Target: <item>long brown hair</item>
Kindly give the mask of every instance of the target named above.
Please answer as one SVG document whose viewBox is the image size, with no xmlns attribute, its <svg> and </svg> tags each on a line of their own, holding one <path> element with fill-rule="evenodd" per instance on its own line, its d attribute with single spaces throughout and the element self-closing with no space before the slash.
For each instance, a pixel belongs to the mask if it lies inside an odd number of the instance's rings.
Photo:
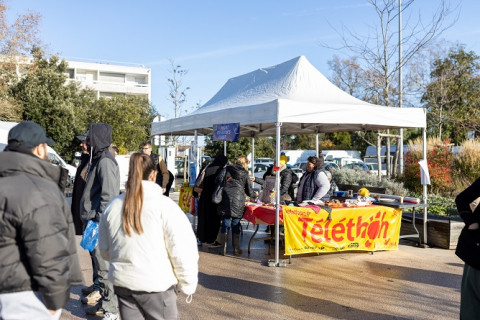
<svg viewBox="0 0 480 320">
<path fill-rule="evenodd" d="M 243 155 L 237 158 L 237 163 L 241 164 L 246 171 L 248 171 L 248 164 L 250 163 L 247 157 Z"/>
<path fill-rule="evenodd" d="M 122 219 L 123 227 L 123 231 L 129 236 L 131 236 L 131 228 L 138 234 L 143 234 L 143 228 L 141 222 L 141 213 L 143 205 L 143 199 L 144 195 L 143 191 L 142 180 L 147 180 L 152 172 L 156 170 L 154 163 L 148 155 L 140 153 L 133 153 L 130 157 L 128 179 L 126 185 L 126 192 Z"/>
</svg>

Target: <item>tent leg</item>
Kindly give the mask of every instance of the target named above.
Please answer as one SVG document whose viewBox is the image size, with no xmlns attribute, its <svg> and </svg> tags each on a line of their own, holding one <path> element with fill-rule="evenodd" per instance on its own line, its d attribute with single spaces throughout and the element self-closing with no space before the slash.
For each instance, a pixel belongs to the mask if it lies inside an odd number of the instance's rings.
<svg viewBox="0 0 480 320">
<path fill-rule="evenodd" d="M 280 263 L 279 258 L 279 222 L 280 200 L 280 173 L 278 170 L 274 173 L 276 174 L 275 195 L 275 206 L 276 210 L 275 219 L 275 260 L 273 261 L 269 260 L 268 265 L 277 267 L 282 266 L 286 266 L 286 263 Z M 279 166 L 280 160 L 280 130 L 282 123 L 278 122 L 276 124 L 276 157 L 275 155 L 276 162 L 275 166 Z"/>
<path fill-rule="evenodd" d="M 251 154 L 252 154 L 251 161 L 251 176 L 254 177 L 254 170 L 255 148 L 255 139 L 256 138 L 252 137 L 252 142 L 251 140 L 252 145 L 252 149 Z M 251 185 L 253 190 L 254 183 L 252 180 Z"/>
<path fill-rule="evenodd" d="M 423 240 L 424 244 L 427 244 L 427 239 L 428 241 L 427 234 L 427 207 L 424 207 L 424 213 L 423 226 L 424 238 Z M 423 158 L 428 164 L 427 159 L 427 141 L 426 128 L 423 128 Z M 426 205 L 427 203 L 427 184 L 423 183 L 423 201 Z"/>
</svg>

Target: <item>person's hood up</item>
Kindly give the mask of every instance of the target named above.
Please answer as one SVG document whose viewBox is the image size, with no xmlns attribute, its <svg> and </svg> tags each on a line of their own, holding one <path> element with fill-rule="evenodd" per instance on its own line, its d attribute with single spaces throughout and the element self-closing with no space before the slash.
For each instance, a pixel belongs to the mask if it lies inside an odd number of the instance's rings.
<svg viewBox="0 0 480 320">
<path fill-rule="evenodd" d="M 225 166 L 228 162 L 228 161 L 227 157 L 222 154 L 218 154 L 215 158 L 211 165 L 212 167 L 216 166 L 221 167 Z"/>
<path fill-rule="evenodd" d="M 91 148 L 92 159 L 98 158 L 104 150 L 110 146 L 112 142 L 112 127 L 105 123 L 94 123 L 90 125 L 87 139 Z"/>
</svg>

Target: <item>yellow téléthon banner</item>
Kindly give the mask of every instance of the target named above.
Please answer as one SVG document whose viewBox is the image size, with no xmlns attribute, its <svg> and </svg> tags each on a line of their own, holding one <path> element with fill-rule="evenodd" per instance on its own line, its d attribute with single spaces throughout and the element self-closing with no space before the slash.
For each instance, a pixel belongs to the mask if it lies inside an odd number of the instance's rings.
<svg viewBox="0 0 480 320">
<path fill-rule="evenodd" d="M 329 218 L 329 213 L 323 209 L 317 213 L 311 208 L 284 206 L 282 208 L 285 231 L 285 255 L 291 255 L 315 252 L 320 253 L 354 250 L 372 251 L 381 250 L 396 250 L 398 247 L 402 210 L 383 206 L 373 206 L 349 208 L 333 208 Z"/>
<path fill-rule="evenodd" d="M 190 187 L 182 186 L 180 190 L 179 198 L 178 203 L 179 207 L 186 213 L 190 213 L 191 197 L 192 197 L 193 187 Z"/>
</svg>

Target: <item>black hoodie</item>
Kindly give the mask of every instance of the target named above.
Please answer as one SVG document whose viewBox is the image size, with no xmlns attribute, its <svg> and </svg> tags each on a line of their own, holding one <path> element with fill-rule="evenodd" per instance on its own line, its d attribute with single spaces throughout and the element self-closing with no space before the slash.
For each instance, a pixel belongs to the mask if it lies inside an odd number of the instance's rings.
<svg viewBox="0 0 480 320">
<path fill-rule="evenodd" d="M 90 152 L 91 156 L 89 166 L 87 180 L 80 204 L 80 210 L 82 221 L 84 222 L 91 220 L 99 221 L 101 214 L 110 200 L 119 194 L 120 188 L 120 175 L 118 165 L 114 157 L 108 150 L 112 140 L 112 130 L 111 126 L 105 123 L 95 123 L 90 125 L 89 133 L 87 137 L 87 144 L 91 147 Z"/>
</svg>

